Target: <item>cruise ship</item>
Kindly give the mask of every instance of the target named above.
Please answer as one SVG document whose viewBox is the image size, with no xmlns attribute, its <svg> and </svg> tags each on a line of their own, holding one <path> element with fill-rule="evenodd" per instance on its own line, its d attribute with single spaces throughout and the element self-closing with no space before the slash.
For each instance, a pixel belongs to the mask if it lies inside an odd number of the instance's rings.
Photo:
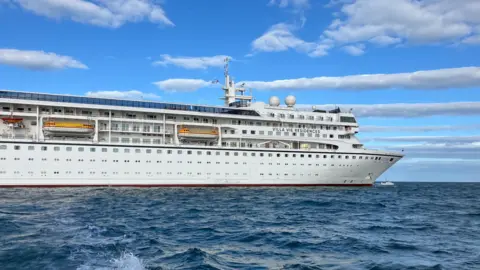
<svg viewBox="0 0 480 270">
<path fill-rule="evenodd" d="M 225 81 L 223 87 L 225 104 L 221 106 L 210 106 L 159 102 L 142 100 L 129 100 L 0 90 L 0 187 L 51 187 L 118 186 L 148 187 L 157 186 L 323 186 L 372 186 L 377 178 L 403 157 L 401 153 L 367 149 L 355 136 L 359 131 L 359 126 L 352 112 L 343 112 L 338 108 L 331 110 L 297 108 L 295 96 L 286 96 L 282 106 L 279 97 L 272 96 L 268 102 L 255 102 L 244 86 L 235 84 L 229 74 L 227 59 L 225 66 Z"/>
</svg>

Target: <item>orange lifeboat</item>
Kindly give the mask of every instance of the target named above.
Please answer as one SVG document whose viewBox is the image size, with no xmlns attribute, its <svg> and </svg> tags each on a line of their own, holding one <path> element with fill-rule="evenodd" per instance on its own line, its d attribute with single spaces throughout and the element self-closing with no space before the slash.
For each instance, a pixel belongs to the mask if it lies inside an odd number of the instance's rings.
<svg viewBox="0 0 480 270">
<path fill-rule="evenodd" d="M 19 123 L 23 121 L 23 118 L 13 117 L 5 117 L 3 118 L 2 119 L 3 123 L 8 124 L 15 124 Z"/>
<path fill-rule="evenodd" d="M 49 133 L 75 134 L 86 134 L 93 133 L 94 131 L 95 126 L 90 124 L 81 123 L 75 122 L 64 122 L 50 121 L 46 121 L 43 125 L 43 130 Z"/>
<path fill-rule="evenodd" d="M 194 128 L 183 127 L 179 129 L 178 133 L 179 137 L 183 137 L 188 138 L 186 137 L 193 138 L 203 138 L 205 139 L 214 138 L 218 137 L 218 133 L 217 129 L 211 128 L 212 129 L 198 127 Z"/>
</svg>

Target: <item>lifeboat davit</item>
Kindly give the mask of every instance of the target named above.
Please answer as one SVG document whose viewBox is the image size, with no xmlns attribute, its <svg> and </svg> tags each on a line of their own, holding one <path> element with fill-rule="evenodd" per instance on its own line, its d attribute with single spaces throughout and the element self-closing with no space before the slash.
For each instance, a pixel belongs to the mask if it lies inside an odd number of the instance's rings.
<svg viewBox="0 0 480 270">
<path fill-rule="evenodd" d="M 94 130 L 95 126 L 90 124 L 81 123 L 75 122 L 64 122 L 48 121 L 43 123 L 43 130 L 48 133 L 52 133 L 73 134 L 89 134 L 94 132 Z"/>
<path fill-rule="evenodd" d="M 219 134 L 217 130 L 215 129 L 195 128 L 190 128 L 184 127 L 180 129 L 179 128 L 178 135 L 179 137 L 188 138 L 195 138 L 212 139 L 217 138 Z"/>
</svg>

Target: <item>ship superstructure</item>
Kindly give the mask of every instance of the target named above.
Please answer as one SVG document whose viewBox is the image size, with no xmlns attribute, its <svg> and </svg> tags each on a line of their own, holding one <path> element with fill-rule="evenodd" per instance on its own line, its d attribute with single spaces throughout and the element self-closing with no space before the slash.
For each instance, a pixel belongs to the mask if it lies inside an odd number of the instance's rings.
<svg viewBox="0 0 480 270">
<path fill-rule="evenodd" d="M 281 106 L 279 97 L 271 97 L 268 104 L 253 101 L 252 95 L 245 95 L 246 89 L 238 86 L 231 80 L 226 60 L 224 91 L 225 106 L 211 106 L 180 104 L 138 100 L 126 100 L 0 90 L 0 187 L 22 186 L 31 187 L 69 186 L 220 186 L 353 185 L 370 186 L 386 170 L 403 157 L 403 154 L 366 149 L 356 137 L 359 127 L 353 114 L 336 109 L 328 111 L 315 109 L 308 110 L 295 108 L 295 96 L 285 97 L 285 106 Z"/>
</svg>

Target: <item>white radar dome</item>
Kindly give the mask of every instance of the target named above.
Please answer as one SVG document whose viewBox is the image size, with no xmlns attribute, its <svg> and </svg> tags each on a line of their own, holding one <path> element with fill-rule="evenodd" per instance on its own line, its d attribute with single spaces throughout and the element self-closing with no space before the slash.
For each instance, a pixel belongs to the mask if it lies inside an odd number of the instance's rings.
<svg viewBox="0 0 480 270">
<path fill-rule="evenodd" d="M 269 105 L 271 106 L 275 106 L 276 107 L 280 105 L 280 100 L 277 96 L 274 96 L 270 97 L 269 101 Z"/>
<path fill-rule="evenodd" d="M 294 106 L 296 102 L 296 98 L 294 96 L 290 95 L 285 98 L 285 103 L 288 107 L 292 107 Z"/>
</svg>

